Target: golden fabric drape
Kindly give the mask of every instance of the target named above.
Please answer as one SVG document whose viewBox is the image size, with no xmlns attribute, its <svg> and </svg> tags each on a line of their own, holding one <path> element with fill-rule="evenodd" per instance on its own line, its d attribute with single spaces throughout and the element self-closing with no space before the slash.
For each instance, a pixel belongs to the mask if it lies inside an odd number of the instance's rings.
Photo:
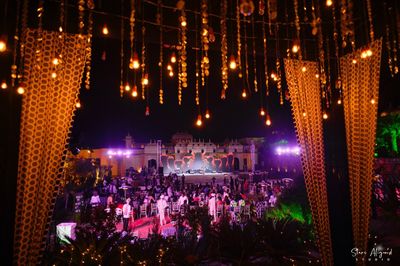
<svg viewBox="0 0 400 266">
<path fill-rule="evenodd" d="M 319 80 L 316 76 L 318 73 L 318 66 L 316 62 L 304 61 L 289 59 L 284 59 L 287 82 L 288 84 L 291 106 L 295 124 L 297 139 L 301 148 L 301 153 L 302 165 L 307 191 L 309 201 L 311 209 L 314 227 L 317 238 L 317 242 L 321 255 L 323 265 L 333 265 L 333 260 L 328 207 L 325 167 L 321 101 Z"/>
<path fill-rule="evenodd" d="M 351 202 L 354 245 L 361 250 L 367 250 L 367 245 L 371 208 L 370 203 L 371 203 L 373 168 L 373 162 L 376 128 L 379 86 L 381 52 L 382 40 L 371 42 L 369 54 L 364 50 L 358 50 L 341 58 L 340 62 L 341 76 L 343 80 L 343 97 L 345 120 L 348 161 Z"/>
<path fill-rule="evenodd" d="M 85 49 L 88 44 L 86 36 L 73 35 L 56 32 L 41 31 L 28 29 L 26 35 L 24 55 L 24 80 L 26 92 L 23 96 L 21 118 L 18 170 L 16 216 L 14 243 L 14 263 L 18 265 L 39 265 L 44 248 L 47 232 L 55 201 L 57 182 L 61 176 L 63 161 L 70 129 L 72 124 L 75 106 L 84 69 L 85 57 Z M 53 64 L 54 57 L 59 57 L 60 64 Z"/>
</svg>

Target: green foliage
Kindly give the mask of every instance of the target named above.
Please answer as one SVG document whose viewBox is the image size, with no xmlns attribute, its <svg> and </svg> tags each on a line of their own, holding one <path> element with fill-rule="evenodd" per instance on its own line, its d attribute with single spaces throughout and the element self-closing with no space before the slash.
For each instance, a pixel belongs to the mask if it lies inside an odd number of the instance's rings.
<svg viewBox="0 0 400 266">
<path fill-rule="evenodd" d="M 376 151 L 380 157 L 399 157 L 399 144 L 398 140 L 400 136 L 400 114 L 389 114 L 385 116 L 382 116 L 378 118 L 376 138 Z"/>
</svg>

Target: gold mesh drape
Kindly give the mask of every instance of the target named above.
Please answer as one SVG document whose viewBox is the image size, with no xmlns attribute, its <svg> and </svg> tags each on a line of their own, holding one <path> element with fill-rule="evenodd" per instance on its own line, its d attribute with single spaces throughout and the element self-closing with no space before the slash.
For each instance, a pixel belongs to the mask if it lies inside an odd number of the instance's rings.
<svg viewBox="0 0 400 266">
<path fill-rule="evenodd" d="M 18 265 L 38 265 L 40 261 L 55 200 L 56 186 L 62 170 L 62 164 L 73 116 L 84 68 L 85 58 L 85 48 L 87 44 L 87 37 L 65 34 L 59 38 L 60 33 L 43 31 L 38 36 L 38 31 L 28 29 L 25 45 L 24 75 L 25 79 L 26 92 L 23 96 L 21 118 L 18 171 L 16 217 L 14 241 L 14 263 Z M 62 62 L 56 66 L 51 60 L 62 53 Z"/>
<path fill-rule="evenodd" d="M 370 209 L 372 186 L 373 161 L 376 127 L 380 69 L 381 51 L 381 40 L 370 43 L 370 50 L 373 54 L 369 56 L 365 51 L 359 50 L 347 55 L 340 59 L 341 74 L 343 82 L 343 96 L 345 120 L 349 175 L 352 211 L 352 218 L 354 245 L 361 250 L 367 250 L 368 233 L 371 207 Z"/>
<path fill-rule="evenodd" d="M 295 124 L 297 139 L 301 148 L 301 154 L 302 164 L 309 202 L 310 204 L 315 232 L 317 237 L 317 242 L 321 255 L 323 265 L 333 265 L 333 260 L 328 209 L 325 166 L 321 102 L 319 80 L 316 76 L 318 72 L 318 66 L 316 62 L 294 60 L 290 59 L 285 59 L 285 68 L 293 116 Z"/>
</svg>

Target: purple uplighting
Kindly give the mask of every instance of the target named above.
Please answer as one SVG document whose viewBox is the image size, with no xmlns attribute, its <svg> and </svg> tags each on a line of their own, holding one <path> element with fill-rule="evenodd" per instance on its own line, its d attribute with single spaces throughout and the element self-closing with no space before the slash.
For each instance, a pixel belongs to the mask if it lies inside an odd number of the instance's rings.
<svg viewBox="0 0 400 266">
<path fill-rule="evenodd" d="M 290 147 L 282 147 L 280 146 L 276 148 L 276 154 L 280 156 L 281 155 L 296 155 L 296 156 L 300 155 L 300 148 L 298 146 Z"/>
</svg>

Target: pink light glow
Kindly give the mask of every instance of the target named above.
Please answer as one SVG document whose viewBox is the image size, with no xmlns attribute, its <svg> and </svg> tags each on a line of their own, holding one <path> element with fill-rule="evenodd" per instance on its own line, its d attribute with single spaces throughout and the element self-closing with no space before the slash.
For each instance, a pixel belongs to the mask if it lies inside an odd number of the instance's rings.
<svg viewBox="0 0 400 266">
<path fill-rule="evenodd" d="M 107 153 L 107 155 L 112 156 L 126 156 L 128 158 L 132 155 L 133 151 L 131 150 L 108 150 Z"/>
</svg>

